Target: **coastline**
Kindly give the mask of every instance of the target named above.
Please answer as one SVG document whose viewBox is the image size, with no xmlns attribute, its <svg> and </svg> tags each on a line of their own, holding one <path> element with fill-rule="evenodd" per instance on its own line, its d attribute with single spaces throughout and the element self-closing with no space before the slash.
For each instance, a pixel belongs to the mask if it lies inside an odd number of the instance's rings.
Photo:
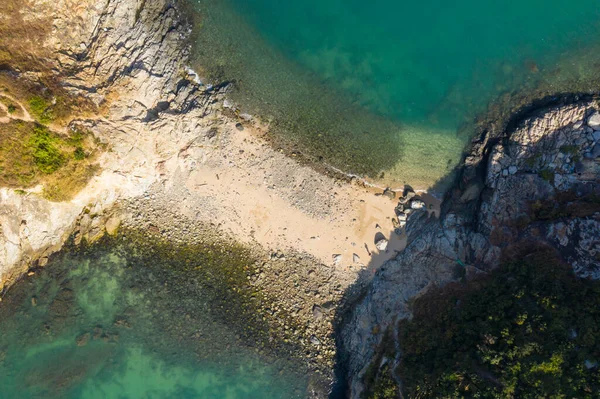
<svg viewBox="0 0 600 399">
<path fill-rule="evenodd" d="M 2 189 L 1 288 L 3 295 L 22 278 L 35 278 L 36 271 L 48 264 L 50 258 L 71 236 L 75 242 L 94 242 L 118 231 L 121 224 L 136 228 L 147 228 L 148 219 L 136 219 L 122 210 L 136 202 L 140 213 L 157 209 L 155 227 L 160 230 L 179 232 L 172 240 L 186 240 L 184 230 L 170 220 L 186 220 L 187 226 L 208 225 L 214 234 L 233 237 L 276 262 L 271 274 L 266 269 L 259 281 L 279 302 L 276 306 L 295 309 L 294 322 L 306 327 L 295 339 L 306 343 L 311 372 L 319 373 L 316 396 L 324 397 L 331 382 L 335 349 L 333 334 L 333 311 L 347 286 L 354 282 L 359 272 L 373 271 L 403 248 L 403 238 L 393 232 L 394 194 L 369 187 L 358 179 L 322 174 L 269 146 L 258 125 L 229 116 L 222 87 L 207 91 L 188 70 L 186 38 L 190 29 L 180 20 L 174 4 L 166 0 L 148 4 L 141 10 L 132 2 L 108 2 L 104 8 L 78 2 L 81 23 L 71 37 L 59 37 L 73 16 L 66 12 L 72 2 L 65 0 L 51 9 L 57 30 L 47 37 L 48 65 L 60 65 L 61 70 L 77 71 L 62 77 L 62 84 L 74 94 L 90 99 L 100 106 L 98 115 L 74 116 L 63 128 L 82 125 L 110 149 L 100 157 L 101 171 L 71 202 L 51 202 L 35 194 L 35 190 Z M 390 241 L 384 250 L 376 250 L 374 238 L 381 233 Z M 126 24 L 113 24 L 121 20 L 129 21 L 133 29 Z M 164 214 L 172 211 L 173 217 L 165 221 Z M 117 43 L 129 43 L 116 52 Z M 17 79 L 29 79 L 26 75 L 18 75 Z"/>
<path fill-rule="evenodd" d="M 469 224 L 482 199 L 480 183 L 472 180 L 487 171 L 488 155 L 495 145 L 510 138 L 506 133 L 532 114 L 551 107 L 568 109 L 570 98 L 548 99 L 515 112 L 494 130 L 482 129 L 474 140 L 453 186 L 435 217 L 411 216 L 405 231 L 398 236 L 393 222 L 401 188 L 390 191 L 341 172 L 328 174 L 296 160 L 294 155 L 270 146 L 261 123 L 234 113 L 226 103 L 226 86 L 206 90 L 187 67 L 188 48 L 184 41 L 190 31 L 170 1 L 160 0 L 147 9 L 137 9 L 137 5 L 110 1 L 104 10 L 91 7 L 83 20 L 96 22 L 84 53 L 77 54 L 81 40 L 56 45 L 64 53 L 65 44 L 73 52 L 66 62 L 79 73 L 65 81 L 73 90 L 107 106 L 105 114 L 78 120 L 112 148 L 102 158 L 103 170 L 73 201 L 54 204 L 31 193 L 19 194 L 14 190 L 2 189 L 2 276 L 1 293 L 30 270 L 45 266 L 50 255 L 59 250 L 69 237 L 92 242 L 122 229 L 145 229 L 174 243 L 185 243 L 202 229 L 255 250 L 264 262 L 251 280 L 274 299 L 272 306 L 278 306 L 303 328 L 296 337 L 283 337 L 300 341 L 311 372 L 316 373 L 315 396 L 324 398 L 331 383 L 336 350 L 336 318 L 341 309 L 353 304 L 358 292 L 379 293 L 370 283 L 373 278 L 380 282 L 405 263 L 424 255 L 420 245 L 428 240 L 427 250 L 438 245 L 451 252 L 467 242 L 467 230 L 454 233 L 453 243 L 442 242 L 452 228 L 438 226 L 449 221 L 449 215 L 464 212 L 463 227 Z M 401 276 L 411 288 L 401 294 L 403 299 L 413 298 L 429 286 L 450 281 L 456 257 L 433 268 L 403 270 Z M 370 337 L 375 326 L 385 329 L 379 314 L 373 310 L 376 322 L 369 320 L 362 333 Z M 118 30 L 111 21 L 120 17 L 138 28 Z M 124 36 L 129 44 L 124 52 L 114 53 L 112 49 Z M 381 234 L 388 242 L 384 250 L 375 249 Z M 476 197 L 464 199 L 476 185 Z M 438 206 L 434 198 L 427 198 L 427 205 Z M 141 66 L 127 59 L 143 59 Z M 571 97 L 576 103 L 590 100 L 578 98 Z M 366 305 L 370 312 L 377 301 Z M 384 264 L 387 272 L 377 274 Z"/>
</svg>

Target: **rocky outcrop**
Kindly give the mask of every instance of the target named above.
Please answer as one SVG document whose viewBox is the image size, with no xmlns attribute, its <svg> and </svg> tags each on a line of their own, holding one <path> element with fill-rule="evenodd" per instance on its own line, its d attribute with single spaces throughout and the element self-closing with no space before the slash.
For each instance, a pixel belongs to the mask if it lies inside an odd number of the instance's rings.
<svg viewBox="0 0 600 399">
<path fill-rule="evenodd" d="M 237 115 L 233 105 L 223 100 L 223 88 L 204 86 L 187 65 L 189 30 L 173 1 L 69 0 L 49 1 L 29 0 L 28 18 L 51 19 L 52 30 L 45 41 L 43 59 L 65 90 L 91 100 L 99 109 L 99 114 L 76 118 L 69 123 L 90 132 L 109 148 L 99 160 L 102 170 L 73 201 L 62 203 L 49 202 L 33 193 L 19 194 L 17 190 L 2 189 L 0 208 L 0 293 L 31 267 L 44 265 L 49 255 L 59 249 L 68 237 L 94 239 L 115 228 L 119 223 L 158 232 L 176 232 L 165 237 L 177 243 L 193 239 L 200 225 L 273 254 L 251 281 L 274 298 L 264 316 L 277 322 L 284 320 L 279 314 L 289 315 L 293 322 L 278 326 L 304 349 L 299 354 L 311 373 L 317 371 L 315 396 L 324 398 L 331 377 L 335 348 L 332 323 L 338 301 L 363 264 L 353 260 L 353 252 L 362 252 L 363 235 L 372 240 L 371 231 L 391 228 L 377 212 L 393 205 L 386 197 L 377 197 L 360 185 L 345 185 L 291 159 L 261 140 L 259 123 L 251 124 L 247 115 Z M 36 79 L 37 75 L 20 71 L 17 79 Z M 392 257 L 387 245 L 378 255 L 380 259 Z M 382 224 L 364 225 L 360 217 L 377 220 Z M 332 254 L 341 254 L 331 266 Z M 244 126 L 257 130 L 253 136 Z"/>
<path fill-rule="evenodd" d="M 503 255 L 527 242 L 554 247 L 579 275 L 585 277 L 600 278 L 600 162 L 599 154 L 600 134 L 595 123 L 599 116 L 596 103 L 580 102 L 541 110 L 518 123 L 514 129 L 496 137 L 486 134 L 474 143 L 454 190 L 447 196 L 440 219 L 432 218 L 423 210 L 413 211 L 407 223 L 408 244 L 406 249 L 380 269 L 364 293 L 345 316 L 338 340 L 342 350 L 341 356 L 348 382 L 348 390 L 352 398 L 359 398 L 364 389 L 362 379 L 386 331 L 395 329 L 396 322 L 411 315 L 409 301 L 432 286 L 445 284 L 464 272 L 471 274 L 484 272 L 499 265 Z"/>
<path fill-rule="evenodd" d="M 90 227 L 94 236 L 102 233 L 104 224 L 111 216 L 110 210 L 116 201 L 141 194 L 164 173 L 167 160 L 177 155 L 181 148 L 209 131 L 206 115 L 212 113 L 211 106 L 218 95 L 217 91 L 207 92 L 188 72 L 185 63 L 188 53 L 186 41 L 189 31 L 174 2 L 169 0 L 143 1 L 61 1 L 30 0 L 25 11 L 30 20 L 51 21 L 52 30 L 47 36 L 39 55 L 64 88 L 76 95 L 82 95 L 96 103 L 101 111 L 99 116 L 70 122 L 92 131 L 97 138 L 108 145 L 110 149 L 101 159 L 102 172 L 74 199 L 67 203 L 54 203 L 32 195 L 23 195 L 16 190 L 1 189 L 2 201 L 0 208 L 0 290 L 24 272 L 32 260 L 42 258 L 57 250 L 78 225 L 83 234 Z M 38 75 L 22 72 L 17 78 L 35 80 Z"/>
</svg>

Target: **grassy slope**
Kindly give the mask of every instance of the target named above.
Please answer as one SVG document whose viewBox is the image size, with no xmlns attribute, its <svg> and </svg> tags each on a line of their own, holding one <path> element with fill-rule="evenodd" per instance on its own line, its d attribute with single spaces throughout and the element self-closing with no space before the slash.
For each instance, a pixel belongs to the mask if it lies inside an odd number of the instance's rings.
<svg viewBox="0 0 600 399">
<path fill-rule="evenodd" d="M 49 56 L 43 43 L 53 22 L 46 16 L 33 17 L 27 12 L 31 5 L 31 0 L 4 0 L 0 12 L 0 92 L 10 96 L 24 106 L 35 121 L 13 120 L 8 123 L 0 123 L 0 185 L 23 190 L 42 183 L 44 197 L 54 201 L 69 200 L 84 187 L 99 168 L 94 162 L 101 149 L 96 141 L 87 133 L 64 129 L 76 116 L 96 113 L 95 107 L 83 98 L 70 95 L 61 87 L 60 77 L 53 73 L 45 60 Z M 7 97 L 0 96 L 0 101 L 6 106 L 12 117 L 26 119 L 20 106 Z M 23 72 L 35 72 L 35 80 L 21 78 Z M 58 130 L 68 130 L 69 134 L 58 134 Z"/>
<path fill-rule="evenodd" d="M 61 201 L 70 199 L 87 184 L 89 180 L 96 172 L 98 168 L 94 163 L 98 149 L 97 144 L 89 134 L 75 131 L 68 136 L 60 135 L 37 123 L 18 121 L 13 121 L 7 124 L 0 124 L 0 186 L 25 189 L 41 183 L 44 187 L 44 195 L 48 200 Z"/>
</svg>

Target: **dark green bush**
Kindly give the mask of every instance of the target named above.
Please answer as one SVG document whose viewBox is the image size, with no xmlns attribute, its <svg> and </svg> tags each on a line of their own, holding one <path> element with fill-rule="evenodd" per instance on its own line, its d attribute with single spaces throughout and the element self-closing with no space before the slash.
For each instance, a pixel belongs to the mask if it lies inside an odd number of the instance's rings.
<svg viewBox="0 0 600 399">
<path fill-rule="evenodd" d="M 404 385 L 404 395 L 409 398 L 597 398 L 600 391 L 600 374 L 598 366 L 587 368 L 600 360 L 600 282 L 580 279 L 574 275 L 571 268 L 557 260 L 553 255 L 544 252 L 531 254 L 520 261 L 505 264 L 485 278 L 462 284 L 454 284 L 430 293 L 415 301 L 413 320 L 403 320 L 399 326 L 399 339 L 403 354 L 401 363 L 397 370 Z"/>
</svg>

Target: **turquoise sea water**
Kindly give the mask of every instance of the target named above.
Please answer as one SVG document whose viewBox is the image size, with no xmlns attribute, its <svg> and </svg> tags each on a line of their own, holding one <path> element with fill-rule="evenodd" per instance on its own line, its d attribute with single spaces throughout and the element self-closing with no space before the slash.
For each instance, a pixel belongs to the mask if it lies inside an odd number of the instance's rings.
<svg viewBox="0 0 600 399">
<path fill-rule="evenodd" d="M 148 262 L 149 257 L 113 243 L 109 245 L 93 247 L 80 254 L 62 254 L 34 276 L 28 277 L 14 286 L 0 303 L 0 399 L 48 398 L 73 399 L 117 398 L 121 399 L 160 398 L 221 399 L 284 399 L 305 397 L 306 377 L 290 362 L 258 353 L 255 346 L 239 338 L 244 327 L 230 324 L 217 313 L 230 311 L 221 307 L 209 291 L 214 283 L 195 282 L 194 274 L 185 276 L 186 284 L 172 269 L 177 263 L 162 264 L 154 256 L 155 264 Z"/>
<path fill-rule="evenodd" d="M 418 185 L 429 185 L 456 163 L 469 136 L 474 118 L 502 96 L 521 91 L 548 93 L 595 88 L 600 58 L 600 8 L 595 0 L 570 1 L 566 0 L 483 1 L 329 0 L 283 1 L 279 0 L 191 0 L 199 16 L 194 49 L 199 71 L 213 81 L 235 81 L 236 89 L 231 95 L 242 109 L 269 118 L 284 142 L 290 142 L 299 149 L 321 156 L 330 163 L 345 170 L 379 177 L 379 171 L 386 171 L 399 182 L 406 181 Z"/>
</svg>

